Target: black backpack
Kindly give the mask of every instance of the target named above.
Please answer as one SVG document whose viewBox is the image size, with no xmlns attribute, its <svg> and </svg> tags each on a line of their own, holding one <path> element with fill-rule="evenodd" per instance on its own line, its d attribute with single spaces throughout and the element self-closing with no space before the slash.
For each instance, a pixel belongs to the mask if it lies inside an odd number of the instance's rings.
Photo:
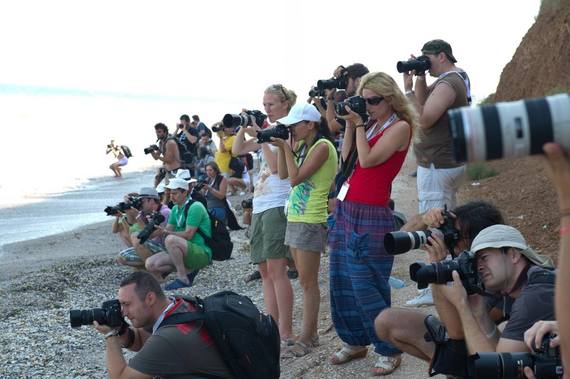
<svg viewBox="0 0 570 379">
<path fill-rule="evenodd" d="M 202 299 L 183 297 L 184 300 L 192 304 L 198 309 L 194 312 L 180 313 L 172 315 L 164 320 L 159 327 L 184 323 L 203 319 L 204 324 L 223 360 L 233 375 L 238 379 L 267 379 L 280 378 L 280 337 L 277 325 L 271 316 L 261 313 L 255 305 L 249 298 L 230 291 L 222 291 Z"/>
<path fill-rule="evenodd" d="M 132 155 L 131 151 L 129 147 L 125 145 L 121 145 L 120 147 L 122 151 L 125 156 L 125 157 L 130 158 L 132 157 Z"/>
<path fill-rule="evenodd" d="M 212 260 L 222 261 L 230 258 L 233 248 L 233 242 L 232 242 L 228 231 L 223 221 L 218 219 L 210 212 L 208 212 L 211 224 L 211 237 L 206 236 L 198 227 L 197 231 L 204 239 L 206 243 L 212 250 Z M 190 207 L 195 201 L 190 199 L 185 206 L 184 211 L 184 219 L 186 219 Z"/>
<path fill-rule="evenodd" d="M 180 160 L 184 163 L 189 164 L 193 164 L 196 156 L 196 146 L 186 139 L 182 142 L 179 137 L 169 137 L 169 139 L 173 139 L 176 143 L 178 147 L 179 151 Z"/>
</svg>

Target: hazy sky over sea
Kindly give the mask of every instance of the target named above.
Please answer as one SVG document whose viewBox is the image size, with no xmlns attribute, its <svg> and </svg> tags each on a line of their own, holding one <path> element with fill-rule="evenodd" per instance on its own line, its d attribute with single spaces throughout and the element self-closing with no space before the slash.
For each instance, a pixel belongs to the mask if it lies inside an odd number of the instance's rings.
<svg viewBox="0 0 570 379">
<path fill-rule="evenodd" d="M 0 84 L 22 84 L 132 93 L 186 96 L 227 101 L 242 101 L 244 106 L 260 107 L 260 94 L 268 84 L 282 82 L 304 96 L 317 79 L 328 78 L 338 64 L 364 63 L 373 71 L 384 71 L 396 77 L 395 63 L 413 53 L 418 54 L 423 43 L 430 39 L 441 38 L 451 43 L 459 66 L 470 73 L 474 97 L 480 100 L 495 90 L 502 69 L 509 60 L 538 13 L 540 0 L 349 1 L 331 0 L 324 1 L 274 0 L 239 1 L 231 0 L 205 1 L 135 1 L 19 0 L 0 2 L 0 28 L 3 58 L 0 62 Z"/>
</svg>

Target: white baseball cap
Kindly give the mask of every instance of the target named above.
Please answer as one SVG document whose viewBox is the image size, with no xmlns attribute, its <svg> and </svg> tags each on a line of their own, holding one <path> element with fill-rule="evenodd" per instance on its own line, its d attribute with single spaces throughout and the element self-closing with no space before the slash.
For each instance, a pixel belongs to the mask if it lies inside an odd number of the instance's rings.
<svg viewBox="0 0 570 379">
<path fill-rule="evenodd" d="M 188 190 L 189 186 L 187 181 L 183 179 L 177 178 L 173 178 L 171 179 L 170 179 L 168 184 L 164 187 L 170 189 L 182 189 L 186 191 Z"/>
<path fill-rule="evenodd" d="M 304 102 L 296 103 L 291 109 L 286 117 L 277 120 L 278 123 L 285 125 L 292 125 L 302 121 L 310 121 L 317 122 L 321 120 L 321 114 L 314 105 Z"/>
</svg>

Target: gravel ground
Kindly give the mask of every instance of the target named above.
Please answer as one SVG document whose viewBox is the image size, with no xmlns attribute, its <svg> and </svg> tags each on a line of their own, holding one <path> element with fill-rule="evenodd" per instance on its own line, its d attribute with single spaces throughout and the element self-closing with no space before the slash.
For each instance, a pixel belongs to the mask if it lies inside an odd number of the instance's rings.
<svg viewBox="0 0 570 379">
<path fill-rule="evenodd" d="M 117 238 L 110 234 L 110 223 L 101 223 L 60 235 L 5 246 L 0 264 L 0 320 L 3 330 L 0 336 L 0 378 L 103 378 L 107 376 L 105 367 L 103 338 L 88 326 L 72 330 L 69 325 L 69 310 L 99 307 L 103 301 L 114 298 L 120 282 L 130 271 L 114 263 L 113 257 L 121 246 Z M 328 363 L 328 357 L 341 346 L 341 342 L 334 331 L 330 317 L 328 292 L 328 256 L 322 258 L 320 281 L 322 300 L 319 325 L 320 345 L 304 358 L 282 359 L 282 378 L 367 378 L 374 361 L 373 353 L 364 358 L 341 366 L 333 366 Z M 248 296 L 263 310 L 263 301 L 260 281 L 244 283 L 243 277 L 255 268 L 249 263 L 249 243 L 244 231 L 231 232 L 236 246 L 231 261 L 217 262 L 200 272 L 193 287 L 176 293 L 205 296 L 227 288 Z M 408 265 L 421 257 L 421 253 L 413 252 L 397 257 L 393 275 L 405 280 L 406 288 L 393 291 L 393 306 L 399 306 L 417 294 L 415 286 L 408 278 Z M 401 211 L 410 216 L 417 208 L 415 188 L 415 180 L 408 176 L 410 169 L 406 167 L 395 183 L 393 195 Z M 427 378 L 427 364 L 405 354 L 401 367 L 390 378 Z M 302 295 L 298 280 L 294 280 L 295 301 L 294 314 L 295 329 L 299 331 L 302 306 Z M 240 199 L 234 197 L 233 202 L 239 208 Z"/>
</svg>

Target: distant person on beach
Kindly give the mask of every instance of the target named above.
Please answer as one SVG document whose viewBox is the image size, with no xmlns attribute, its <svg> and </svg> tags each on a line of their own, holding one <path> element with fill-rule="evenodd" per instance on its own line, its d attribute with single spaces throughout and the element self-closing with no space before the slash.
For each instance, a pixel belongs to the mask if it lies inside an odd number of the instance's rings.
<svg viewBox="0 0 570 379">
<path fill-rule="evenodd" d="M 233 377 L 223 360 L 210 335 L 201 321 L 161 326 L 161 322 L 176 314 L 196 311 L 194 306 L 178 297 L 166 297 L 159 284 L 150 274 L 143 272 L 134 272 L 121 282 L 117 296 L 123 316 L 129 319 L 131 325 L 124 324 L 120 328 L 113 329 L 105 325 L 99 325 L 95 320 L 94 325 L 97 331 L 105 336 L 106 354 L 106 362 L 109 378 L 127 378 L 150 379 L 154 377 L 171 378 L 199 378 L 204 377 L 229 378 Z M 122 352 L 122 347 L 137 353 L 127 363 Z"/>
<path fill-rule="evenodd" d="M 136 268 L 144 268 L 146 260 L 152 255 L 166 250 L 164 245 L 164 241 L 161 230 L 157 228 L 144 243 L 141 244 L 138 237 L 138 233 L 145 228 L 150 221 L 155 212 L 159 212 L 164 217 L 164 221 L 158 226 L 165 227 L 170 214 L 170 209 L 161 203 L 158 192 L 154 188 L 146 187 L 141 189 L 138 196 L 141 200 L 140 211 L 135 220 L 138 227 L 130 236 L 132 246 L 120 252 L 117 261 L 120 264 Z"/>
<path fill-rule="evenodd" d="M 121 177 L 121 167 L 127 165 L 129 159 L 125 155 L 122 149 L 119 145 L 115 144 L 114 140 L 111 140 L 110 144 L 107 145 L 106 154 L 112 153 L 118 161 L 112 164 L 108 167 L 113 171 L 115 177 Z"/>
<path fill-rule="evenodd" d="M 171 197 L 175 204 L 171 212 L 166 227 L 161 229 L 164 238 L 167 252 L 161 252 L 148 258 L 146 262 L 146 268 L 156 279 L 160 280 L 162 275 L 175 270 L 177 275 L 176 279 L 165 286 L 165 290 L 173 290 L 191 286 L 193 278 L 188 276 L 188 272 L 203 268 L 211 263 L 213 253 L 201 234 L 211 237 L 211 222 L 205 206 L 200 201 L 194 201 L 190 203 L 188 182 L 184 179 L 174 178 L 165 187 L 171 190 Z"/>
<path fill-rule="evenodd" d="M 158 149 L 150 152 L 153 159 L 162 161 L 161 172 L 156 176 L 154 185 L 155 187 L 161 182 L 163 177 L 165 180 L 166 185 L 170 179 L 175 177 L 177 171 L 181 165 L 179 148 L 174 138 L 169 136 L 168 128 L 164 123 L 159 123 L 154 126 L 157 138 L 158 145 Z"/>
</svg>

